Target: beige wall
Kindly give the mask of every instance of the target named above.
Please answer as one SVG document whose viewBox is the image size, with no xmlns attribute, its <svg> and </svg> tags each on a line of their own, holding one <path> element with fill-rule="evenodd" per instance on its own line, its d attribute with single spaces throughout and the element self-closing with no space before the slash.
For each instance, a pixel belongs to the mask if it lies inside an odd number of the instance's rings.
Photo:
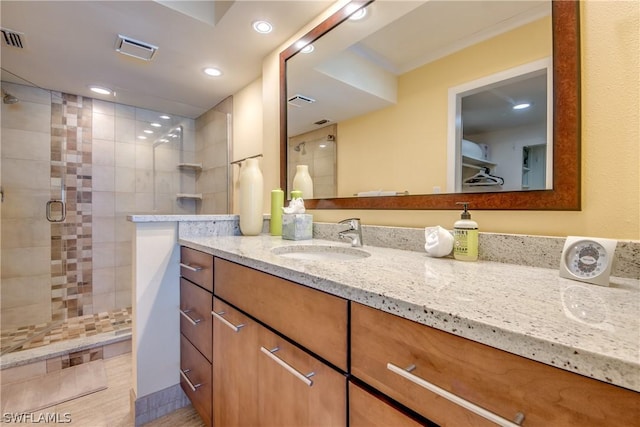
<svg viewBox="0 0 640 427">
<path fill-rule="evenodd" d="M 640 4 L 636 1 L 582 1 L 581 5 L 582 113 L 582 210 L 577 212 L 511 211 L 474 211 L 473 218 L 478 221 L 482 231 L 491 232 L 563 236 L 570 235 L 582 235 L 640 240 L 640 182 L 638 96 L 640 90 L 638 54 L 639 12 Z M 279 186 L 278 166 L 278 58 L 277 53 L 310 28 L 305 28 L 263 62 L 263 145 L 265 157 L 262 164 L 265 175 L 265 193 Z M 459 218 L 457 211 L 315 210 L 313 220 L 331 222 L 352 216 L 359 216 L 365 224 L 372 224 L 417 227 L 439 224 L 449 227 Z"/>
<path fill-rule="evenodd" d="M 552 52 L 551 19 L 547 17 L 440 59 L 400 76 L 398 80 L 398 99 L 395 105 L 338 124 L 339 133 L 338 158 L 351 160 L 338 162 L 338 193 L 342 198 L 360 192 L 380 189 L 399 191 L 408 190 L 410 194 L 429 194 L 435 185 L 444 190 L 447 186 L 448 89 L 452 87 L 550 56 Z M 360 158 L 365 159 L 354 167 L 354 160 Z"/>
</svg>

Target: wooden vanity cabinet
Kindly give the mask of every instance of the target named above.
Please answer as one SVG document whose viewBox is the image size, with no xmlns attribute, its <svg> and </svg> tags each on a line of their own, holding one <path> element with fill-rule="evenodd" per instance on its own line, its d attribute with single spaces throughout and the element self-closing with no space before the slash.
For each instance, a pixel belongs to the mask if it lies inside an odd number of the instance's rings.
<svg viewBox="0 0 640 427">
<path fill-rule="evenodd" d="M 180 385 L 205 423 L 210 427 L 212 416 L 212 363 L 213 359 L 212 332 L 212 321 L 211 316 L 213 292 L 213 256 L 185 247 L 181 247 L 180 308 Z"/>
<path fill-rule="evenodd" d="M 547 426 L 636 426 L 640 417 L 640 402 L 638 393 L 537 362 L 481 344 L 360 304 L 351 303 L 351 374 L 371 386 L 430 420 L 443 426 L 495 426 L 496 424 L 430 391 L 428 384 L 434 385 L 515 424 L 519 413 L 525 415 L 520 424 L 524 427 Z"/>
<path fill-rule="evenodd" d="M 213 371 L 214 393 L 214 424 L 218 426 L 345 426 L 347 422 L 347 374 L 338 370 L 301 348 L 317 350 L 323 359 L 332 361 L 346 368 L 348 302 L 343 299 L 325 294 L 249 268 L 215 258 L 214 335 L 214 360 Z"/>
</svg>

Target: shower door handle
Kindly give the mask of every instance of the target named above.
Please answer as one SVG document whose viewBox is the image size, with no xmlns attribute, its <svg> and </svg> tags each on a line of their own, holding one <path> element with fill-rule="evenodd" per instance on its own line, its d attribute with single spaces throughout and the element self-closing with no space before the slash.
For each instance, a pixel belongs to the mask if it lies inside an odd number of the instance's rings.
<svg viewBox="0 0 640 427">
<path fill-rule="evenodd" d="M 49 222 L 64 222 L 66 218 L 66 206 L 63 200 L 51 200 L 46 203 L 46 217 Z M 59 218 L 52 218 L 52 206 L 60 204 L 61 213 Z"/>
</svg>

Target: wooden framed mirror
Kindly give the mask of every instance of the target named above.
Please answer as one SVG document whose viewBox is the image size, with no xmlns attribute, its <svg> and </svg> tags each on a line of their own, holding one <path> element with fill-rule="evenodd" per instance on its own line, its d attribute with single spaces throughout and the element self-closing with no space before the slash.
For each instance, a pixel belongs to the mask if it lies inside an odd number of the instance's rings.
<svg viewBox="0 0 640 427">
<path fill-rule="evenodd" d="M 580 54 L 579 31 L 579 1 L 551 1 L 553 96 L 552 134 L 553 138 L 553 162 L 552 167 L 553 185 L 551 189 L 543 190 L 493 192 L 479 193 L 417 194 L 394 196 L 321 198 L 304 200 L 308 209 L 411 209 L 418 210 L 457 209 L 456 202 L 463 200 L 468 201 L 474 210 L 581 210 L 580 135 Z M 332 15 L 280 54 L 280 180 L 282 188 L 287 188 L 287 163 L 288 151 L 287 120 L 287 61 L 299 53 L 301 47 L 313 42 L 334 29 L 348 18 L 353 10 L 371 3 L 370 1 L 353 1 Z"/>
</svg>

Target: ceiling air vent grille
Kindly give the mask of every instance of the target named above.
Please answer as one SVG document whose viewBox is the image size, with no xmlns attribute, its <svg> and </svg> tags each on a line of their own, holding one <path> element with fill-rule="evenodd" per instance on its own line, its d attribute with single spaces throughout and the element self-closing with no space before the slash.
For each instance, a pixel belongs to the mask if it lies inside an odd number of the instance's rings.
<svg viewBox="0 0 640 427">
<path fill-rule="evenodd" d="M 20 48 L 20 49 L 24 48 L 24 41 L 23 43 L 24 34 L 19 33 L 5 28 L 1 29 L 4 45 L 11 47 Z"/>
<path fill-rule="evenodd" d="M 304 106 L 305 105 L 311 104 L 315 102 L 315 100 L 309 97 L 303 95 L 297 94 L 288 99 L 288 103 L 293 106 L 300 107 Z"/>
<path fill-rule="evenodd" d="M 158 47 L 153 45 L 130 38 L 122 35 L 118 35 L 115 48 L 120 53 L 147 61 L 151 61 L 153 57 L 158 49 Z"/>
</svg>

